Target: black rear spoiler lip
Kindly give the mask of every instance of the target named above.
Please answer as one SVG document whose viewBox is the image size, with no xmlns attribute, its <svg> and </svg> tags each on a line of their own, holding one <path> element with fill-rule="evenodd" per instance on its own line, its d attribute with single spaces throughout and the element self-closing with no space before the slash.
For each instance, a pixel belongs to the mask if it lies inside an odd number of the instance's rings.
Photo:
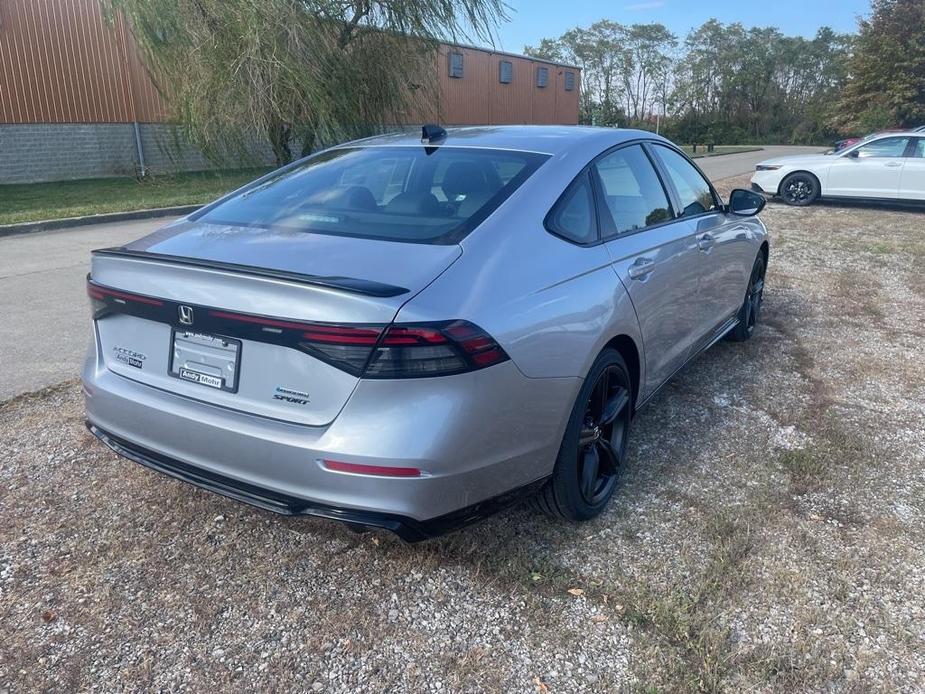
<svg viewBox="0 0 925 694">
<path fill-rule="evenodd" d="M 92 250 L 92 255 L 122 257 L 196 267 L 238 274 L 271 278 L 381 298 L 389 298 L 409 293 L 410 289 L 402 287 L 374 281 L 346 277 L 330 276 L 318 276 L 246 265 L 127 249 L 123 247 L 115 247 Z"/>
</svg>

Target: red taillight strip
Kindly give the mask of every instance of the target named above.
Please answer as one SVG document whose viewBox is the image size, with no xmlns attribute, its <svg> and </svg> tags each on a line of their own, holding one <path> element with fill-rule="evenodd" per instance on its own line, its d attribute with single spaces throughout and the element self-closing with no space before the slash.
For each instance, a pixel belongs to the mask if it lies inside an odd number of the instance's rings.
<svg viewBox="0 0 925 694">
<path fill-rule="evenodd" d="M 287 321 L 210 309 L 209 315 L 218 318 L 270 327 L 284 328 L 303 331 L 304 338 L 311 341 L 338 344 L 376 345 L 382 330 L 376 327 L 329 326 L 328 325 Z"/>
<path fill-rule="evenodd" d="M 324 459 L 320 461 L 325 468 L 332 471 L 368 475 L 398 477 L 419 477 L 423 475 L 421 469 L 410 467 L 398 467 L 358 464 Z"/>
<path fill-rule="evenodd" d="M 398 325 L 394 325 L 389 327 L 383 339 L 382 345 L 387 346 L 417 345 L 436 344 L 446 344 L 448 341 L 447 337 L 437 329 L 422 327 L 406 327 Z"/>
<path fill-rule="evenodd" d="M 124 300 L 158 306 L 163 306 L 162 300 L 121 291 L 113 289 L 88 281 L 87 284 L 87 292 L 90 297 L 99 300 L 103 300 L 107 296 L 111 296 L 115 298 L 120 298 Z"/>
<path fill-rule="evenodd" d="M 302 334 L 308 341 L 336 344 L 363 345 L 374 346 L 377 342 L 381 334 L 381 328 L 342 326 L 312 325 Z"/>
<path fill-rule="evenodd" d="M 260 325 L 301 330 L 310 326 L 310 324 L 285 321 L 243 314 L 233 313 L 217 310 L 209 310 L 209 315 L 219 318 Z"/>
</svg>

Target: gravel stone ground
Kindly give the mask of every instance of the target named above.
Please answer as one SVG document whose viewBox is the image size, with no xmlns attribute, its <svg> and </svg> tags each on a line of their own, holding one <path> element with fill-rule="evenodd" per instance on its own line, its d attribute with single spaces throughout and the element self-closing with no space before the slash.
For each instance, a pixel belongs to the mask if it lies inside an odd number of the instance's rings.
<svg viewBox="0 0 925 694">
<path fill-rule="evenodd" d="M 71 381 L 0 405 L 0 691 L 284 690 L 318 692 L 632 691 L 925 691 L 925 215 L 919 212 L 828 205 L 799 210 L 772 203 L 763 214 L 773 239 L 763 321 L 749 344 L 721 343 L 690 365 L 638 416 L 623 486 L 609 513 L 585 525 L 562 525 L 521 506 L 444 539 L 409 547 L 384 534 L 357 535 L 325 521 L 280 518 L 167 479 L 111 454 L 84 431 L 79 384 Z"/>
</svg>

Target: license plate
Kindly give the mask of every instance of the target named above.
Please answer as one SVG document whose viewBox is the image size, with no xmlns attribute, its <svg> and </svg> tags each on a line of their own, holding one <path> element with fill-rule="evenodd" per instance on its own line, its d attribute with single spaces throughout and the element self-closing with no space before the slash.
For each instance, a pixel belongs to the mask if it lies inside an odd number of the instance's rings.
<svg viewBox="0 0 925 694">
<path fill-rule="evenodd" d="M 232 338 L 189 331 L 174 330 L 171 339 L 171 355 L 168 374 L 181 380 L 220 390 L 231 392 L 237 392 L 240 363 L 241 341 Z"/>
</svg>

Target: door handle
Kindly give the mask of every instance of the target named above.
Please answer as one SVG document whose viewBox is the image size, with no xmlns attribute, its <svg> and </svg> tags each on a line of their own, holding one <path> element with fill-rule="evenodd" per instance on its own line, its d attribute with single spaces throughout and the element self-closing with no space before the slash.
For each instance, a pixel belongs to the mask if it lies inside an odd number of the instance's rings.
<svg viewBox="0 0 925 694">
<path fill-rule="evenodd" d="M 890 168 L 894 168 L 902 166 L 902 162 L 889 162 L 885 164 L 885 166 Z"/>
<path fill-rule="evenodd" d="M 697 245 L 699 250 L 704 251 L 708 251 L 715 244 L 715 237 L 711 233 L 707 232 L 697 238 Z"/>
<path fill-rule="evenodd" d="M 642 279 L 649 275 L 655 268 L 655 263 L 652 259 L 640 257 L 629 267 L 628 274 L 631 279 Z"/>
</svg>

